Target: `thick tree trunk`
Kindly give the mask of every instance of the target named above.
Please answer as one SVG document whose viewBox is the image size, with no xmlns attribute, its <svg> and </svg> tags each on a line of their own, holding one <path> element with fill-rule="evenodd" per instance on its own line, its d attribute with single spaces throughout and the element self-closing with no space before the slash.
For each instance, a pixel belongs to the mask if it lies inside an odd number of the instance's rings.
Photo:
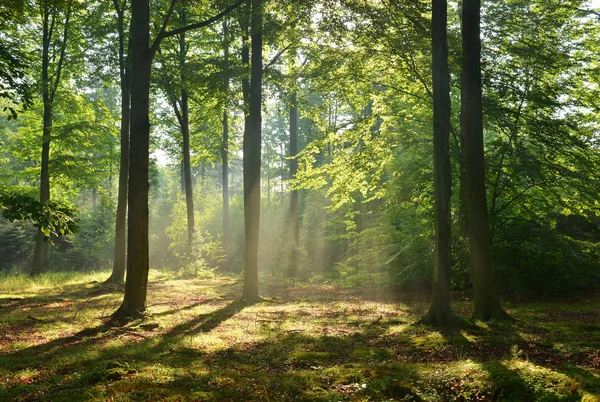
<svg viewBox="0 0 600 402">
<path fill-rule="evenodd" d="M 249 114 L 244 135 L 244 202 L 245 224 L 244 274 L 244 285 L 243 298 L 248 302 L 253 303 L 259 300 L 258 291 L 258 253 L 260 209 L 260 179 L 261 157 L 261 128 L 262 118 L 261 114 L 262 96 L 262 0 L 252 0 L 252 46 L 251 81 L 249 99 Z"/>
<path fill-rule="evenodd" d="M 129 164 L 129 134 L 130 112 L 130 89 L 129 85 L 130 75 L 130 69 L 127 64 L 125 58 L 125 41 L 124 18 L 123 11 L 115 0 L 115 7 L 118 14 L 119 44 L 120 83 L 121 89 L 121 116 L 120 139 L 120 158 L 119 181 L 115 230 L 115 238 L 114 261 L 112 273 L 106 282 L 113 283 L 120 283 L 124 282 L 126 261 L 126 222 Z"/>
<path fill-rule="evenodd" d="M 129 188 L 128 201 L 127 276 L 124 299 L 122 304 L 116 313 L 117 316 L 132 317 L 138 316 L 145 312 L 149 265 L 148 234 L 148 195 L 149 141 L 149 96 L 152 56 L 149 46 L 150 7 L 148 1 L 133 1 L 132 6 L 131 37 L 132 62 L 131 79 L 131 132 Z"/>
<path fill-rule="evenodd" d="M 456 319 L 451 309 L 451 300 L 450 296 L 451 286 L 450 280 L 451 264 L 451 201 L 451 173 L 449 147 L 450 119 L 450 98 L 447 35 L 447 0 L 433 0 L 432 9 L 432 53 L 433 95 L 434 99 L 433 110 L 434 178 L 435 219 L 435 231 L 433 289 L 431 308 L 421 322 L 433 325 L 445 325 Z"/>
<path fill-rule="evenodd" d="M 472 267 L 474 307 L 473 318 L 485 320 L 508 318 L 507 314 L 502 308 L 496 294 L 493 278 L 492 265 L 492 256 L 486 199 L 485 178 L 481 79 L 480 56 L 481 49 L 480 30 L 480 0 L 463 0 L 462 36 L 463 46 L 462 121 L 465 135 L 465 151 L 468 218 L 468 234 L 470 246 L 470 262 Z"/>
</svg>

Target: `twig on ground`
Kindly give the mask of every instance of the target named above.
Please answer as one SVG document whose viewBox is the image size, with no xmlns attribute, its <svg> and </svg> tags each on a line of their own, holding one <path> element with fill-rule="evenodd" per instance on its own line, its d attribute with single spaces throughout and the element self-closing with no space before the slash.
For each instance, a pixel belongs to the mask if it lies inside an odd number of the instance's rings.
<svg viewBox="0 0 600 402">
<path fill-rule="evenodd" d="M 378 317 L 377 320 L 376 320 L 367 327 L 367 328 L 371 328 L 377 324 L 382 320 L 383 316 L 382 315 Z"/>
<path fill-rule="evenodd" d="M 79 307 L 76 310 L 71 320 L 75 320 L 78 314 L 89 301 L 90 301 L 91 297 L 90 297 L 84 301 L 85 302 L 80 303 Z"/>
</svg>

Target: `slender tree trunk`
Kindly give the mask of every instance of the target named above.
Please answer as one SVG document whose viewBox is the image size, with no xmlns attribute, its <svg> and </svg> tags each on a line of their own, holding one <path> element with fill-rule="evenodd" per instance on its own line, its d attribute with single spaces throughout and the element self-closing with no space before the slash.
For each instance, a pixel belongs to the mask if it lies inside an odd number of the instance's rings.
<svg viewBox="0 0 600 402">
<path fill-rule="evenodd" d="M 187 254 L 191 253 L 195 227 L 193 196 L 193 188 L 191 172 L 190 151 L 189 103 L 188 100 L 186 69 L 187 47 L 185 33 L 179 34 L 180 77 L 181 91 L 181 129 L 183 141 L 183 163 L 185 190 L 187 221 Z M 182 26 L 187 25 L 187 20 L 185 10 L 180 13 L 180 21 Z"/>
<path fill-rule="evenodd" d="M 258 291 L 258 255 L 260 208 L 260 179 L 261 157 L 261 127 L 262 119 L 261 115 L 262 95 L 262 0 L 252 0 L 252 46 L 251 81 L 249 99 L 249 113 L 247 125 L 247 130 L 244 134 L 244 202 L 245 226 L 244 275 L 244 285 L 243 298 L 248 302 L 252 303 L 259 300 Z"/>
<path fill-rule="evenodd" d="M 59 43 L 60 52 L 58 59 L 56 70 L 53 75 L 54 81 L 53 83 L 49 72 L 50 60 L 55 58 L 56 55 L 50 56 L 50 48 L 53 42 L 52 37 L 56 20 L 56 15 L 51 16 L 47 4 L 43 10 L 43 32 L 42 55 L 42 87 L 43 111 L 42 154 L 40 180 L 40 202 L 45 204 L 50 198 L 49 158 L 53 118 L 53 104 L 55 96 L 60 80 L 66 49 L 68 34 L 68 30 L 71 12 L 71 7 L 69 3 L 66 14 L 62 39 Z M 31 276 L 36 276 L 40 274 L 44 271 L 46 263 L 48 251 L 48 243 L 40 227 L 37 232 L 31 271 Z"/>
<path fill-rule="evenodd" d="M 298 162 L 296 158 L 298 153 L 298 112 L 297 93 L 294 91 L 291 98 L 290 117 L 290 175 L 292 179 L 296 178 L 298 167 Z M 290 228 L 294 242 L 299 243 L 299 213 L 298 190 L 292 190 L 290 196 Z"/>
<path fill-rule="evenodd" d="M 124 12 L 116 0 L 113 1 L 118 15 L 119 43 L 120 82 L 121 90 L 121 116 L 120 139 L 120 158 L 119 181 L 115 230 L 115 240 L 114 263 L 112 273 L 106 282 L 113 283 L 121 283 L 124 281 L 126 260 L 126 222 L 128 183 L 129 165 L 129 134 L 130 112 L 130 69 L 126 61 L 125 48 Z M 130 51 L 128 51 L 127 59 L 129 59 Z"/>
<path fill-rule="evenodd" d="M 226 20 L 223 24 L 223 28 L 224 64 L 225 68 L 224 75 L 224 97 L 223 120 L 223 134 L 221 154 L 222 158 L 222 187 L 223 209 L 223 247 L 225 255 L 224 270 L 228 271 L 230 266 L 230 261 L 229 252 L 230 248 L 229 217 L 229 184 L 228 180 L 229 174 L 229 136 L 228 113 L 229 74 L 229 38 L 228 23 Z"/>
<path fill-rule="evenodd" d="M 192 245 L 194 233 L 194 227 L 195 225 L 194 218 L 193 192 L 191 171 L 190 150 L 189 110 L 188 103 L 188 95 L 186 90 L 182 89 L 181 93 L 182 99 L 182 116 L 184 123 L 182 126 L 183 144 L 184 175 L 187 218 L 187 252 L 190 253 Z"/>
<path fill-rule="evenodd" d="M 148 232 L 148 202 L 149 134 L 150 129 L 149 118 L 149 96 L 152 56 L 149 46 L 150 6 L 147 1 L 132 1 L 131 42 L 132 69 L 131 74 L 131 129 L 129 191 L 128 197 L 127 276 L 124 299 L 122 304 L 116 313 L 117 316 L 132 317 L 138 316 L 145 312 L 149 265 Z"/>
<path fill-rule="evenodd" d="M 43 135 L 41 172 L 40 185 L 40 202 L 44 203 L 50 199 L 49 166 L 49 159 L 50 139 L 52 128 L 52 104 L 44 98 L 43 125 Z M 44 272 L 48 250 L 48 242 L 40 227 L 37 232 L 31 274 L 33 276 L 37 276 Z"/>
<path fill-rule="evenodd" d="M 298 256 L 297 249 L 299 245 L 299 213 L 298 190 L 294 189 L 290 193 L 290 225 L 291 237 L 294 243 L 291 252 L 291 276 L 294 278 L 297 272 Z M 298 111 L 297 94 L 295 89 L 291 96 L 290 117 L 290 159 L 289 166 L 291 179 L 295 179 L 298 168 L 298 162 L 296 158 L 298 151 Z"/>
<path fill-rule="evenodd" d="M 480 0 L 463 0 L 462 36 L 463 46 L 462 121 L 465 135 L 465 151 L 468 218 L 468 234 L 470 246 L 470 260 L 472 268 L 474 307 L 473 318 L 485 320 L 508 318 L 507 314 L 502 308 L 496 294 L 493 278 L 492 263 L 492 255 L 486 198 L 483 138 L 483 124 L 480 56 L 481 49 L 480 30 Z"/>
<path fill-rule="evenodd" d="M 432 0 L 432 48 L 433 62 L 432 66 L 433 80 L 433 92 L 434 102 L 433 106 L 434 160 L 435 233 L 433 285 L 432 303 L 429 311 L 421 322 L 434 325 L 445 325 L 456 318 L 451 309 L 451 300 L 450 296 L 451 286 L 450 280 L 451 262 L 451 174 L 449 145 L 450 123 L 450 97 L 447 34 L 447 0 Z"/>
</svg>

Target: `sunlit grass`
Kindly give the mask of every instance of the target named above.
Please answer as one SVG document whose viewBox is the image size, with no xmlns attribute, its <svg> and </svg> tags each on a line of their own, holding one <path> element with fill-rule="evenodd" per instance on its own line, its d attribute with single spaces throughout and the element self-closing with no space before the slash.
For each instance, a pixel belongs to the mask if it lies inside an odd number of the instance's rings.
<svg viewBox="0 0 600 402">
<path fill-rule="evenodd" d="M 44 400 L 61 401 L 84 400 L 403 400 L 575 400 L 595 398 L 600 392 L 600 376 L 594 359 L 598 353 L 597 329 L 593 323 L 570 320 L 590 313 L 587 303 L 571 303 L 563 316 L 559 304 L 553 304 L 555 314 L 548 320 L 542 303 L 511 306 L 516 323 L 476 322 L 459 329 L 443 330 L 414 324 L 428 306 L 426 294 L 419 300 L 412 296 L 376 295 L 316 284 L 293 288 L 264 284 L 265 300 L 251 307 L 240 302 L 241 284 L 236 278 L 186 279 L 170 273 L 152 271 L 146 317 L 119 328 L 104 324 L 122 300 L 122 288 L 102 284 L 108 273 L 73 274 L 35 278 L 0 278 L 0 289 L 11 289 L 11 295 L 0 298 L 0 322 L 5 330 L 0 337 L 0 400 Z M 469 309 L 468 304 L 457 300 L 457 311 Z"/>
</svg>

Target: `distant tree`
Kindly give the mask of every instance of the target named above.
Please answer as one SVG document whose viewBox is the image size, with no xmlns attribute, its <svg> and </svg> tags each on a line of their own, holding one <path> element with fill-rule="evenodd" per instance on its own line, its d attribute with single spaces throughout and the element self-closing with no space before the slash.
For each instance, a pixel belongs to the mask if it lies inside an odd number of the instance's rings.
<svg viewBox="0 0 600 402">
<path fill-rule="evenodd" d="M 225 270 L 229 270 L 230 264 L 230 252 L 231 248 L 230 244 L 229 201 L 229 144 L 230 140 L 229 129 L 229 91 L 230 69 L 229 63 L 230 43 L 230 21 L 224 21 L 222 25 L 222 31 L 223 37 L 222 41 L 223 51 L 223 96 L 222 139 L 221 155 L 222 167 L 222 189 L 223 209 L 222 213 L 223 217 L 223 237 L 222 239 L 225 256 L 224 262 Z"/>
<path fill-rule="evenodd" d="M 262 0 L 251 0 L 251 39 L 252 43 L 251 64 L 251 77 L 248 98 L 249 108 L 247 112 L 243 144 L 244 155 L 243 159 L 244 171 L 244 208 L 245 230 L 244 265 L 244 283 L 243 298 L 248 302 L 253 303 L 259 300 L 258 267 L 258 257 L 260 206 L 261 135 L 262 81 L 263 68 L 262 59 Z"/>
<path fill-rule="evenodd" d="M 486 198 L 484 157 L 481 70 L 480 58 L 481 54 L 480 23 L 480 0 L 463 0 L 462 25 L 463 65 L 461 122 L 464 130 L 465 170 L 468 217 L 468 235 L 470 247 L 470 261 L 472 272 L 474 307 L 473 318 L 485 320 L 507 318 L 508 316 L 501 306 L 495 290 L 492 267 L 492 252 Z"/>
<path fill-rule="evenodd" d="M 433 285 L 432 303 L 429 311 L 421 321 L 428 324 L 437 325 L 445 325 L 456 316 L 452 313 L 450 296 L 451 284 L 450 278 L 451 266 L 451 173 L 449 139 L 450 131 L 450 94 L 448 60 L 447 31 L 447 0 L 432 0 L 432 51 L 433 61 L 432 65 L 433 87 L 433 124 L 434 170 L 435 233 L 434 256 Z"/>
</svg>

